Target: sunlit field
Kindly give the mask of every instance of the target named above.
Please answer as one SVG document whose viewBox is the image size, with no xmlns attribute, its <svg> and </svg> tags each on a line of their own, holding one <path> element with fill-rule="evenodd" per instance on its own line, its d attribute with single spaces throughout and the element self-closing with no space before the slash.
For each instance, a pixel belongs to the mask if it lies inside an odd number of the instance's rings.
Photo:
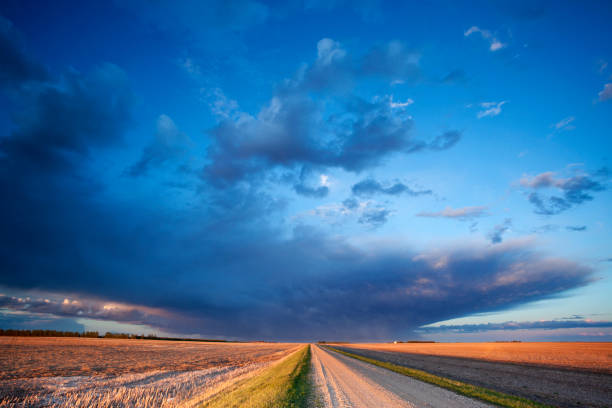
<svg viewBox="0 0 612 408">
<path fill-rule="evenodd" d="M 469 358 L 503 362 L 544 365 L 558 367 L 562 367 L 612 373 L 612 343 L 607 342 L 593 343 L 587 343 L 569 342 L 565 343 L 553 342 L 526 343 L 510 342 L 495 342 L 493 343 L 405 343 L 391 344 L 387 343 L 351 344 L 351 348 L 358 348 L 406 353 Z"/>
<path fill-rule="evenodd" d="M 211 343 L 141 340 L 2 337 L 0 341 L 0 406 L 31 407 L 55 406 L 60 407 L 157 407 L 196 406 L 218 391 L 243 378 L 251 376 L 295 350 L 298 346 L 294 344 L 266 343 Z"/>
</svg>

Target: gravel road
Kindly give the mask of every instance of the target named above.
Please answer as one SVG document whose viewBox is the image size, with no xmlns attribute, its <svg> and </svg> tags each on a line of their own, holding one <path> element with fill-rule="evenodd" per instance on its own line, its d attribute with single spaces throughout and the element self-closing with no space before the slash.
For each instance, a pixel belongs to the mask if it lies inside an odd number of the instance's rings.
<svg viewBox="0 0 612 408">
<path fill-rule="evenodd" d="M 351 407 L 370 408 L 428 407 L 432 408 L 463 407 L 490 407 L 490 405 L 464 397 L 443 389 L 411 378 L 313 345 L 312 350 L 312 366 L 313 380 L 316 387 L 317 397 L 316 406 L 328 408 Z"/>
</svg>

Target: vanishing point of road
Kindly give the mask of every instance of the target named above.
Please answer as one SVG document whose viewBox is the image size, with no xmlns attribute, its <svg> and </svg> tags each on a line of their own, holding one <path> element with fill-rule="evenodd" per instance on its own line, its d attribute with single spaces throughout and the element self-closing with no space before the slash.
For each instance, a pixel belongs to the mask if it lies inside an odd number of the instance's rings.
<svg viewBox="0 0 612 408">
<path fill-rule="evenodd" d="M 368 363 L 363 362 L 322 348 L 316 345 L 311 345 L 314 382 L 317 392 L 317 405 L 327 408 L 342 408 L 346 407 L 375 408 L 385 407 L 389 408 L 412 407 L 447 408 L 490 407 L 490 405 L 462 396 L 441 388 L 414 379 Z"/>
</svg>

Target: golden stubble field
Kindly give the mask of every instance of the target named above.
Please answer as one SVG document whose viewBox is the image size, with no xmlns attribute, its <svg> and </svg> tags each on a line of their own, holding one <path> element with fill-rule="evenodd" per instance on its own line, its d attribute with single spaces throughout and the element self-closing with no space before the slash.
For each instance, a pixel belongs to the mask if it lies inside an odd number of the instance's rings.
<svg viewBox="0 0 612 408">
<path fill-rule="evenodd" d="M 0 342 L 0 407 L 11 406 L 29 407 L 48 406 L 64 407 L 113 406 L 162 407 L 194 406 L 217 390 L 239 379 L 252 374 L 296 350 L 301 345 L 286 343 L 226 343 L 80 338 L 1 337 Z"/>
<path fill-rule="evenodd" d="M 506 362 L 522 364 L 533 364 L 547 366 L 571 368 L 612 373 L 612 342 L 583 342 L 579 343 L 567 342 L 542 342 L 540 343 L 401 343 L 395 344 L 389 343 L 347 344 L 350 348 L 430 355 L 469 358 L 500 362 Z"/>
</svg>

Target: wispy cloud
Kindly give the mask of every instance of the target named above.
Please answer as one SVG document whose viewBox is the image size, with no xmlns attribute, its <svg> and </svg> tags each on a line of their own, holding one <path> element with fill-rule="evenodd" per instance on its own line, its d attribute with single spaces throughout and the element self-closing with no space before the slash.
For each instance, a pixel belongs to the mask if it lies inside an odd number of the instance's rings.
<svg viewBox="0 0 612 408">
<path fill-rule="evenodd" d="M 415 190 L 400 182 L 396 182 L 392 184 L 388 184 L 384 185 L 376 180 L 370 178 L 361 181 L 352 186 L 352 191 L 355 196 L 368 197 L 378 194 L 382 194 L 398 196 L 403 194 L 411 196 L 428 195 L 432 194 L 432 190 Z"/>
<path fill-rule="evenodd" d="M 603 74 L 605 70 L 606 70 L 608 66 L 608 62 L 604 60 L 600 60 L 598 63 L 598 70 L 599 74 Z"/>
<path fill-rule="evenodd" d="M 575 126 L 571 125 L 572 121 L 573 123 L 575 119 L 574 115 L 569 117 L 565 118 L 558 122 L 553 125 L 554 129 L 559 130 L 571 130 L 575 129 Z"/>
<path fill-rule="evenodd" d="M 599 174 L 606 174 L 605 169 L 602 169 L 593 176 L 586 174 L 578 174 L 568 178 L 557 177 L 556 173 L 549 171 L 533 176 L 523 176 L 519 181 L 520 185 L 532 190 L 528 196 L 529 201 L 535 206 L 535 213 L 545 215 L 553 215 L 564 211 L 576 205 L 593 200 L 592 193 L 598 192 L 606 190 L 606 185 L 597 179 L 603 178 Z M 542 197 L 536 190 L 551 188 L 559 190 L 563 196 L 556 196 Z"/>
<path fill-rule="evenodd" d="M 610 99 L 612 99 L 612 83 L 606 83 L 603 89 L 598 93 L 599 101 L 601 102 L 606 101 Z"/>
<path fill-rule="evenodd" d="M 584 226 L 566 226 L 566 229 L 569 231 L 579 232 L 586 231 L 587 229 L 587 227 L 583 225 Z"/>
<path fill-rule="evenodd" d="M 477 117 L 478 119 L 489 116 L 495 116 L 499 115 L 502 111 L 502 106 L 508 102 L 506 101 L 499 102 L 486 102 L 480 103 L 482 110 L 477 113 Z"/>
<path fill-rule="evenodd" d="M 355 197 L 350 197 L 339 203 L 335 203 L 325 204 L 318 206 L 314 209 L 297 215 L 295 219 L 299 219 L 305 216 L 315 216 L 331 225 L 338 225 L 351 220 L 374 229 L 384 225 L 395 212 L 385 204 L 372 200 L 360 200 Z"/>
<path fill-rule="evenodd" d="M 476 33 L 481 35 L 489 44 L 489 50 L 493 52 L 504 48 L 507 44 L 503 43 L 499 40 L 488 30 L 479 28 L 478 26 L 472 26 L 464 32 L 464 36 L 467 37 L 471 35 Z"/>
<path fill-rule="evenodd" d="M 466 207 L 458 208 L 454 209 L 450 207 L 447 207 L 443 210 L 436 212 L 421 212 L 416 215 L 420 217 L 442 218 L 465 219 L 469 219 L 485 215 L 487 207 L 485 206 L 472 206 L 470 207 Z"/>
<path fill-rule="evenodd" d="M 512 220 L 510 218 L 506 218 L 503 223 L 496 225 L 493 230 L 489 232 L 488 237 L 493 245 L 494 244 L 501 243 L 503 239 L 503 235 L 509 230 L 512 224 Z"/>
</svg>

